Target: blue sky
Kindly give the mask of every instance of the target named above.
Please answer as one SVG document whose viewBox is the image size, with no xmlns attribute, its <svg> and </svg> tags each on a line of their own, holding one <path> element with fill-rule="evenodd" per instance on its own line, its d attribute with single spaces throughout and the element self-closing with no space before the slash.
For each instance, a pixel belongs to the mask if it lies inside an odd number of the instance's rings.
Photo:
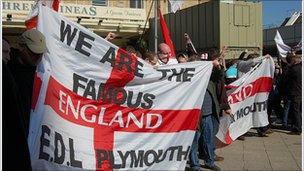
<svg viewBox="0 0 304 171">
<path fill-rule="evenodd" d="M 262 0 L 263 6 L 263 24 L 264 26 L 274 25 L 280 25 L 288 15 L 293 13 L 293 11 L 301 11 L 302 7 L 301 6 L 301 0 Z"/>
</svg>

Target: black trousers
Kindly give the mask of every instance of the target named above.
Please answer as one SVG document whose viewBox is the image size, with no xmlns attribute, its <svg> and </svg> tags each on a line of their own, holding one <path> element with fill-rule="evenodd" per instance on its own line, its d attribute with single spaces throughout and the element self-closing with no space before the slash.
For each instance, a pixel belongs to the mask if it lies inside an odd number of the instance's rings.
<svg viewBox="0 0 304 171">
<path fill-rule="evenodd" d="M 289 109 L 289 114 L 293 116 L 292 118 L 294 119 L 294 131 L 301 132 L 302 132 L 302 105 L 301 107 L 302 103 L 302 99 L 291 99 L 290 110 Z"/>
</svg>

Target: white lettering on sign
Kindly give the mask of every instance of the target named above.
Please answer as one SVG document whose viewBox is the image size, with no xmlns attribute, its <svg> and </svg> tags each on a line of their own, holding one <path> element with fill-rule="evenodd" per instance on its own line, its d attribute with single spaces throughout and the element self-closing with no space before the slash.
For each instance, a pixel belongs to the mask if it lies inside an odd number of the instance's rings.
<svg viewBox="0 0 304 171">
<path fill-rule="evenodd" d="M 251 96 L 253 92 L 253 85 L 251 84 L 247 84 L 249 85 L 245 85 L 244 88 L 243 86 L 239 92 L 232 94 L 228 96 L 228 101 L 229 103 L 233 103 L 234 99 L 236 99 L 238 101 L 242 101 L 247 98 Z"/>
<path fill-rule="evenodd" d="M 105 18 L 120 19 L 141 20 L 145 20 L 146 18 L 146 14 L 144 9 L 132 9 L 128 8 L 108 7 L 99 6 L 87 5 L 78 5 L 66 3 L 61 2 L 60 3 L 59 12 L 63 14 L 68 16 L 83 17 L 94 17 Z M 33 7 L 34 3 L 31 1 L 2 1 L 2 9 L 5 13 L 9 12 L 12 13 L 16 13 L 20 14 L 20 12 L 24 14 L 27 14 Z"/>
<path fill-rule="evenodd" d="M 107 109 L 104 107 L 99 107 L 95 105 L 90 104 L 80 105 L 82 100 L 73 100 L 72 97 L 60 90 L 59 95 L 59 110 L 63 113 L 67 115 L 73 115 L 74 119 L 83 121 L 89 123 L 95 123 L 101 125 L 111 126 L 114 124 L 118 124 L 120 128 L 127 127 L 131 126 L 129 125 L 134 125 L 139 128 L 154 129 L 158 128 L 161 124 L 163 120 L 162 115 L 154 113 L 142 113 L 136 117 L 134 113 L 130 112 L 124 112 L 124 113 L 120 110 L 115 110 L 111 109 L 111 114 L 107 112 L 107 115 L 111 115 L 111 119 L 109 116 L 105 120 L 105 114 Z"/>
</svg>

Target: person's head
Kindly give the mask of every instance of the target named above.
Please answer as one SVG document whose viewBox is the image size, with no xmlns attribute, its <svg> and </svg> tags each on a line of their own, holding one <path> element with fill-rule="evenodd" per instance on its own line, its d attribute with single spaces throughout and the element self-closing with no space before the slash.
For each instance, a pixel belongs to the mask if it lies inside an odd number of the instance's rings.
<svg viewBox="0 0 304 171">
<path fill-rule="evenodd" d="M 165 43 L 161 43 L 160 45 L 159 43 L 158 50 L 159 48 L 158 55 L 158 59 L 164 63 L 167 63 L 169 59 L 169 58 L 171 55 L 171 51 L 170 47 L 166 44 Z"/>
<path fill-rule="evenodd" d="M 216 49 L 211 49 L 208 54 L 208 59 L 206 60 L 211 61 L 212 61 L 214 67 L 216 68 L 220 68 L 220 61 L 219 63 L 220 52 Z"/>
<path fill-rule="evenodd" d="M 126 51 L 135 56 L 136 56 L 136 51 L 134 47 L 130 45 L 129 44 L 126 48 Z"/>
<path fill-rule="evenodd" d="M 184 63 L 188 62 L 188 56 L 186 55 L 187 54 L 181 53 L 177 55 L 177 59 L 178 63 Z"/>
<path fill-rule="evenodd" d="M 237 63 L 237 59 L 233 59 L 229 61 L 227 65 L 231 66 L 236 64 Z"/>
<path fill-rule="evenodd" d="M 245 56 L 247 53 L 247 51 L 243 51 L 240 55 L 238 59 L 240 60 L 244 60 Z"/>
<path fill-rule="evenodd" d="M 286 62 L 287 60 L 288 64 L 292 64 L 290 65 L 296 64 L 300 62 L 301 62 L 301 56 L 297 54 L 293 53 L 288 53 L 286 57 Z"/>
<path fill-rule="evenodd" d="M 8 41 L 4 39 L 2 39 L 2 60 L 6 65 L 7 63 L 10 59 L 10 47 L 11 47 Z"/>
<path fill-rule="evenodd" d="M 188 62 L 197 61 L 199 61 L 200 60 L 198 56 L 199 55 L 193 54 L 189 55 L 188 56 Z"/>
<path fill-rule="evenodd" d="M 215 49 L 210 49 L 210 51 L 208 53 L 208 60 L 211 61 L 218 59 L 220 57 L 220 53 L 219 50 Z"/>
<path fill-rule="evenodd" d="M 153 66 L 157 65 L 157 54 L 156 54 L 152 52 L 147 52 L 145 55 L 145 60 L 150 64 Z"/>
<path fill-rule="evenodd" d="M 249 54 L 246 58 L 246 60 L 248 60 L 256 58 L 260 56 L 258 53 L 253 53 Z"/>
<path fill-rule="evenodd" d="M 23 63 L 29 65 L 34 66 L 38 65 L 38 64 L 41 60 L 43 53 L 46 52 L 46 47 L 45 38 L 43 34 L 39 31 L 35 29 L 31 29 L 24 32 L 19 39 L 18 43 L 19 45 L 19 50 L 21 51 L 22 55 L 21 54 L 21 59 Z"/>
</svg>

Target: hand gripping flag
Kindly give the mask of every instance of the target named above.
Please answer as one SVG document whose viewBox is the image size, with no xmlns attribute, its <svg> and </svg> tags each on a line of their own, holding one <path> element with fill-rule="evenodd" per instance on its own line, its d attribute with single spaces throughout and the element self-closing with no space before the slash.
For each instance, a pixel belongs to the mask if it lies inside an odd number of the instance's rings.
<svg viewBox="0 0 304 171">
<path fill-rule="evenodd" d="M 188 56 L 197 55 L 198 55 L 198 53 L 195 48 L 190 37 L 187 33 L 184 34 L 186 41 L 186 51 L 188 55 Z"/>
<path fill-rule="evenodd" d="M 272 82 L 274 74 L 274 63 L 271 57 L 267 58 L 264 58 L 261 63 L 257 65 L 253 68 L 247 73 L 237 80 L 226 87 L 232 88 L 228 92 L 228 101 L 234 116 L 224 115 L 220 119 L 220 123 L 219 130 L 216 136 L 217 138 L 226 144 L 229 144 L 237 138 L 247 132 L 250 128 L 255 127 L 260 127 L 268 125 L 267 104 L 268 95 L 272 88 Z"/>
<path fill-rule="evenodd" d="M 278 30 L 277 29 L 276 35 L 274 39 L 278 50 L 280 55 L 280 56 L 285 58 L 287 54 L 287 53 L 291 51 L 291 48 L 283 42 L 283 40 Z"/>
<path fill-rule="evenodd" d="M 52 10 L 58 11 L 59 9 L 59 1 L 61 0 L 36 0 L 33 7 L 29 13 L 27 18 L 25 22 L 26 29 L 29 29 L 36 28 L 37 24 L 38 14 L 39 13 L 38 8 L 39 5 L 42 4 L 48 7 L 54 9 Z"/>
<path fill-rule="evenodd" d="M 276 35 L 274 39 L 275 42 L 278 50 L 281 57 L 286 58 L 287 54 L 287 53 L 296 52 L 302 49 L 302 39 L 296 46 L 292 47 L 292 48 L 284 43 L 282 38 L 278 30 L 277 29 Z"/>
<path fill-rule="evenodd" d="M 143 60 L 131 55 L 85 28 L 48 8 L 40 5 L 37 29 L 45 35 L 46 43 L 48 50 L 44 55 L 38 67 L 41 78 L 41 88 L 37 97 L 35 110 L 31 112 L 30 128 L 28 141 L 31 157 L 32 166 L 34 170 L 179 170 L 184 170 L 196 129 L 203 99 L 212 70 L 212 63 L 199 61 L 183 64 L 159 66 L 156 70 Z"/>
</svg>

